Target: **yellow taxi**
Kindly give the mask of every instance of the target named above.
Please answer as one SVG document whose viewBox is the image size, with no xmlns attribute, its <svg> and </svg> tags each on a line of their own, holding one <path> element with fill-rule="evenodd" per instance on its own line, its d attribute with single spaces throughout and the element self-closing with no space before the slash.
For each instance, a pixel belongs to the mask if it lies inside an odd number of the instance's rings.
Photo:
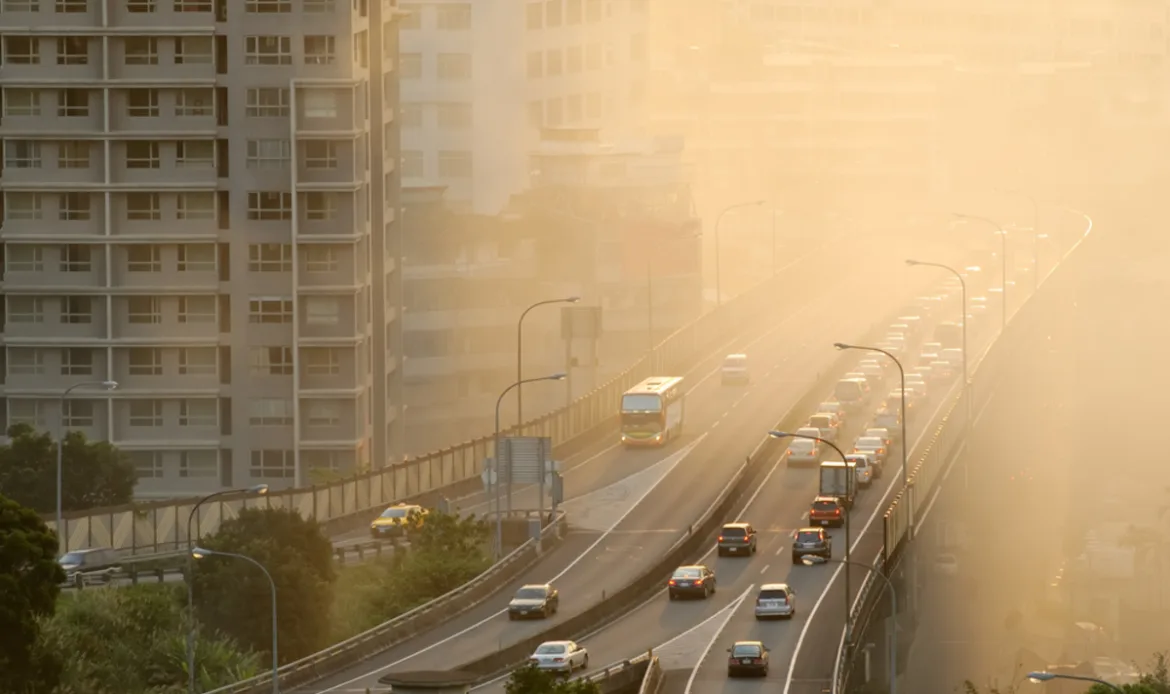
<svg viewBox="0 0 1170 694">
<path fill-rule="evenodd" d="M 370 528 L 371 536 L 376 539 L 395 537 L 405 535 L 409 529 L 417 527 L 423 523 L 428 511 L 419 505 L 411 504 L 397 504 L 386 509 L 371 523 Z"/>
</svg>

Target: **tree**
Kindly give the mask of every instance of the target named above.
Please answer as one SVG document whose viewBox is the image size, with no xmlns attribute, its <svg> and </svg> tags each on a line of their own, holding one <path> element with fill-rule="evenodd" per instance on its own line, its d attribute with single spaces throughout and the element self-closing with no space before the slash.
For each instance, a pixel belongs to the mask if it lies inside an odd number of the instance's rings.
<svg viewBox="0 0 1170 694">
<path fill-rule="evenodd" d="M 505 685 L 505 694 L 601 694 L 601 687 L 595 682 L 581 679 L 573 680 L 567 680 L 560 678 L 557 674 L 538 668 L 534 663 L 530 662 L 513 671 Z"/>
<path fill-rule="evenodd" d="M 125 694 L 149 691 L 153 693 L 186 691 L 187 681 L 185 626 L 184 613 L 186 593 L 180 586 L 169 584 L 145 584 L 136 586 L 80 591 L 63 600 L 55 617 L 44 621 L 40 646 L 44 652 L 69 654 L 62 664 L 60 682 L 53 694 Z M 213 633 L 202 633 L 197 640 L 196 661 L 200 691 L 208 691 L 258 674 L 264 669 L 257 654 L 245 652 L 231 639 Z"/>
<path fill-rule="evenodd" d="M 131 502 L 136 479 L 135 469 L 127 455 L 108 442 L 89 442 L 82 432 L 68 432 L 65 437 L 62 459 L 62 508 L 67 511 L 84 510 L 97 507 L 123 505 Z M 10 443 L 0 447 L 0 489 L 17 501 L 42 513 L 53 513 L 56 508 L 56 446 L 49 434 L 36 432 L 31 426 L 21 423 L 8 428 Z"/>
<path fill-rule="evenodd" d="M 316 522 L 304 519 L 296 512 L 284 509 L 243 509 L 236 518 L 223 523 L 217 533 L 199 544 L 211 550 L 240 554 L 259 562 L 271 574 L 277 589 L 279 641 L 279 654 L 282 662 L 289 662 L 317 651 L 328 645 L 330 610 L 336 573 L 334 569 L 331 544 L 322 534 Z M 256 567 L 245 561 L 212 555 L 198 561 L 195 576 L 195 594 L 197 610 L 202 622 L 214 630 L 233 636 L 248 649 L 268 654 L 271 647 L 271 599 L 269 581 Z"/>
<path fill-rule="evenodd" d="M 47 691 L 53 687 L 59 664 L 53 655 L 40 653 L 35 647 L 39 633 L 38 618 L 53 614 L 61 583 L 65 580 L 65 574 L 57 561 L 58 539 L 32 509 L 27 508 L 8 498 L 0 495 L 0 625 L 0 672 L 4 673 L 5 690 L 13 692 L 34 692 Z"/>
</svg>

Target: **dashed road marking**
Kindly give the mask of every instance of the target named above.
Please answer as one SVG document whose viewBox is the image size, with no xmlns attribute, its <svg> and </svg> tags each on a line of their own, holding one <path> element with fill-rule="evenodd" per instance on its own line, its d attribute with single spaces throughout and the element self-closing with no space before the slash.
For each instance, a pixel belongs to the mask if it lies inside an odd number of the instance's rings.
<svg viewBox="0 0 1170 694">
<path fill-rule="evenodd" d="M 770 565 L 766 565 L 761 569 L 760 573 L 761 575 L 766 573 L 770 567 Z"/>
</svg>

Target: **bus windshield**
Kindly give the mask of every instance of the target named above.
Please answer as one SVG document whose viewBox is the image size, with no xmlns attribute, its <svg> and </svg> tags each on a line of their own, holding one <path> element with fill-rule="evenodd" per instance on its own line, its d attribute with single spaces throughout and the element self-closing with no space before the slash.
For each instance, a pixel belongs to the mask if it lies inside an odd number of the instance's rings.
<svg viewBox="0 0 1170 694">
<path fill-rule="evenodd" d="M 622 407 L 622 412 L 660 412 L 662 406 L 660 397 L 656 395 L 646 394 L 627 394 L 623 396 Z"/>
</svg>

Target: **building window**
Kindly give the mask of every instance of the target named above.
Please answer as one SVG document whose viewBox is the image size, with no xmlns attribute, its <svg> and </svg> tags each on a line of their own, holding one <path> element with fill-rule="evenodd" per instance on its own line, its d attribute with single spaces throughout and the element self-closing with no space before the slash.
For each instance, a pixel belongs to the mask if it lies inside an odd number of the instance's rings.
<svg viewBox="0 0 1170 694">
<path fill-rule="evenodd" d="M 178 298 L 178 315 L 177 319 L 179 324 L 215 323 L 217 319 L 216 300 L 214 296 L 188 296 Z"/>
<path fill-rule="evenodd" d="M 529 79 L 537 79 L 543 76 L 543 53 L 540 51 L 532 51 L 527 54 L 526 67 L 526 74 Z"/>
<path fill-rule="evenodd" d="M 181 140 L 176 143 L 176 168 L 215 168 L 215 145 L 213 140 Z"/>
<path fill-rule="evenodd" d="M 304 113 L 304 118 L 322 118 L 329 119 L 338 117 L 338 102 L 337 95 L 334 91 L 312 90 L 306 90 L 303 95 Z"/>
<path fill-rule="evenodd" d="M 89 141 L 79 140 L 75 141 L 62 141 L 57 144 L 57 166 L 61 169 L 86 169 L 90 167 L 90 157 L 91 145 Z"/>
<path fill-rule="evenodd" d="M 59 318 L 60 324 L 92 324 L 92 296 L 67 296 L 61 298 L 61 312 Z"/>
<path fill-rule="evenodd" d="M 163 408 L 161 400 L 130 400 L 128 406 L 128 426 L 133 427 L 161 427 L 163 423 Z"/>
<path fill-rule="evenodd" d="M 127 298 L 128 310 L 127 316 L 129 324 L 161 324 L 161 300 L 154 296 L 132 296 Z"/>
<path fill-rule="evenodd" d="M 88 12 L 88 0 L 55 0 L 55 13 L 84 13 Z"/>
<path fill-rule="evenodd" d="M 566 48 L 566 71 L 569 73 L 579 73 L 583 70 L 584 62 L 583 48 L 579 44 Z"/>
<path fill-rule="evenodd" d="M 174 0 L 174 4 L 173 8 L 175 13 L 200 12 L 212 12 L 212 0 Z"/>
<path fill-rule="evenodd" d="M 306 35 L 303 40 L 304 56 L 304 62 L 308 65 L 327 65 L 335 63 L 335 37 L 331 35 Z"/>
<path fill-rule="evenodd" d="M 46 421 L 45 402 L 38 400 L 21 400 L 9 399 L 8 425 L 12 425 L 20 423 L 28 424 L 37 429 L 44 429 Z"/>
<path fill-rule="evenodd" d="M 326 13 L 335 11 L 335 0 L 303 0 L 303 11 L 306 13 Z"/>
<path fill-rule="evenodd" d="M 458 3 L 452 4 L 440 5 L 436 8 L 438 12 L 437 25 L 440 30 L 452 30 L 461 31 L 470 29 L 472 22 L 472 8 L 470 3 Z"/>
<path fill-rule="evenodd" d="M 472 104 L 463 102 L 438 103 L 437 112 L 438 127 L 450 129 L 463 129 L 470 128 L 472 124 Z"/>
<path fill-rule="evenodd" d="M 4 196 L 5 202 L 4 218 L 9 221 L 29 221 L 42 219 L 42 199 L 40 194 L 34 193 L 22 193 L 6 192 Z"/>
<path fill-rule="evenodd" d="M 250 371 L 253 376 L 276 376 L 291 375 L 293 371 L 293 357 L 291 348 L 279 346 L 263 346 L 259 347 L 251 347 L 249 351 L 250 365 Z"/>
<path fill-rule="evenodd" d="M 250 169 L 284 169 L 288 167 L 291 157 L 291 142 L 287 139 L 248 139 L 246 143 L 246 166 Z"/>
<path fill-rule="evenodd" d="M 57 59 L 57 65 L 85 65 L 89 63 L 89 46 L 88 37 L 78 36 L 58 37 L 56 41 Z"/>
<path fill-rule="evenodd" d="M 247 13 L 290 13 L 292 10 L 292 0 L 246 0 L 245 7 Z"/>
<path fill-rule="evenodd" d="M 296 475 L 295 453 L 291 450 L 271 449 L 255 450 L 251 452 L 250 477 L 255 478 L 279 478 L 294 479 Z"/>
<path fill-rule="evenodd" d="M 157 220 L 161 219 L 160 202 L 160 197 L 158 193 L 129 192 L 126 197 L 126 218 L 130 221 L 146 221 Z"/>
<path fill-rule="evenodd" d="M 177 201 L 176 218 L 180 220 L 213 220 L 216 216 L 215 200 L 214 193 L 208 192 L 185 192 L 177 194 Z"/>
<path fill-rule="evenodd" d="M 340 426 L 342 409 L 339 402 L 332 400 L 313 400 L 305 400 L 306 418 L 306 424 L 311 428 L 326 428 Z"/>
<path fill-rule="evenodd" d="M 159 90 L 148 88 L 132 88 L 127 90 L 127 115 L 131 117 L 157 117 L 159 113 Z"/>
<path fill-rule="evenodd" d="M 28 140 L 7 140 L 3 142 L 4 152 L 4 168 L 25 169 L 41 168 L 41 142 Z"/>
<path fill-rule="evenodd" d="M 583 9 L 582 0 L 566 0 L 565 16 L 566 23 L 570 25 L 581 24 L 583 17 Z"/>
<path fill-rule="evenodd" d="M 548 0 L 545 4 L 545 27 L 559 27 L 562 23 L 562 0 Z"/>
<path fill-rule="evenodd" d="M 39 11 L 39 0 L 3 0 L 0 4 L 0 12 L 8 12 L 12 13 L 23 12 L 35 12 Z"/>
<path fill-rule="evenodd" d="M 472 64 L 471 55 L 466 53 L 438 53 L 437 58 L 437 75 L 440 80 L 466 80 L 472 77 Z"/>
<path fill-rule="evenodd" d="M 291 272 L 293 252 L 291 244 L 249 244 L 249 272 Z"/>
<path fill-rule="evenodd" d="M 134 466 L 137 479 L 144 479 L 161 478 L 165 477 L 165 470 L 163 452 L 159 451 L 130 451 L 128 454 Z"/>
<path fill-rule="evenodd" d="M 185 88 L 176 91 L 175 115 L 181 117 L 209 117 L 214 115 L 213 104 L 213 93 L 210 89 L 192 88 Z"/>
<path fill-rule="evenodd" d="M 278 221 L 291 219 L 292 209 L 292 194 L 287 192 L 253 191 L 248 193 L 248 219 L 254 221 Z"/>
<path fill-rule="evenodd" d="M 310 245 L 305 247 L 304 268 L 307 273 L 327 273 L 336 272 L 339 268 L 339 262 L 336 251 L 333 247 L 325 245 Z"/>
<path fill-rule="evenodd" d="M 305 142 L 305 153 L 304 164 L 307 169 L 336 169 L 338 165 L 337 148 L 337 142 L 325 140 L 311 140 Z"/>
<path fill-rule="evenodd" d="M 156 0 L 127 0 L 127 10 L 131 13 L 154 13 L 156 10 Z"/>
<path fill-rule="evenodd" d="M 23 116 L 37 116 L 41 115 L 40 102 L 40 92 L 32 89 L 5 89 L 3 93 L 4 109 L 4 115 L 12 117 Z"/>
<path fill-rule="evenodd" d="M 63 425 L 68 428 L 83 428 L 92 427 L 94 423 L 94 404 L 92 400 L 71 399 L 64 402 L 64 408 Z"/>
<path fill-rule="evenodd" d="M 400 79 L 419 79 L 422 75 L 422 57 L 420 53 L 401 53 L 399 56 L 398 70 Z"/>
<path fill-rule="evenodd" d="M 124 45 L 125 51 L 123 62 L 129 66 L 158 66 L 158 39 L 153 36 L 126 36 Z"/>
<path fill-rule="evenodd" d="M 181 348 L 178 353 L 178 360 L 179 364 L 178 371 L 180 375 L 193 375 L 214 376 L 218 373 L 217 364 L 217 353 L 215 347 L 200 347 L 198 348 Z"/>
<path fill-rule="evenodd" d="M 67 88 L 58 90 L 58 117 L 84 117 L 89 115 L 89 92 L 83 89 Z"/>
<path fill-rule="evenodd" d="M 181 452 L 179 462 L 179 477 L 184 478 L 215 478 L 219 476 L 219 464 L 217 450 L 193 450 Z M 204 401 L 190 401 L 194 403 L 201 403 Z M 209 426 L 217 426 L 217 423 Z"/>
<path fill-rule="evenodd" d="M 529 2 L 526 7 L 526 22 L 528 30 L 539 30 L 543 28 L 543 2 Z"/>
<path fill-rule="evenodd" d="M 7 64 L 18 65 L 35 65 L 40 63 L 40 36 L 19 36 L 10 34 L 4 38 L 4 59 Z"/>
<path fill-rule="evenodd" d="M 44 350 L 9 348 L 9 354 L 8 371 L 9 375 L 41 375 L 45 373 L 45 354 Z"/>
<path fill-rule="evenodd" d="M 425 178 L 425 161 L 423 152 L 415 150 L 403 150 L 401 153 L 401 175 L 405 178 Z"/>
<path fill-rule="evenodd" d="M 216 249 L 214 244 L 179 244 L 177 248 L 177 272 L 214 272 L 216 268 Z"/>
<path fill-rule="evenodd" d="M 214 51 L 213 38 L 209 36 L 175 37 L 175 47 L 174 64 L 212 64 L 214 60 L 213 51 Z"/>
<path fill-rule="evenodd" d="M 249 425 L 254 426 L 288 426 L 293 424 L 293 403 L 291 399 L 279 398 L 256 398 L 249 401 Z"/>
<path fill-rule="evenodd" d="M 292 65 L 291 50 L 291 39 L 287 36 L 246 36 L 245 41 L 245 65 Z"/>
<path fill-rule="evenodd" d="M 161 247 L 153 244 L 143 244 L 141 245 L 131 245 L 127 247 L 127 271 L 132 272 L 143 272 L 156 273 L 162 271 L 161 252 Z"/>
<path fill-rule="evenodd" d="M 160 153 L 160 145 L 158 141 L 138 140 L 130 140 L 125 143 L 126 149 L 126 166 L 130 169 L 159 169 Z"/>
<path fill-rule="evenodd" d="M 338 350 L 331 348 L 306 348 L 303 353 L 306 375 L 331 376 L 340 374 L 340 356 Z"/>
<path fill-rule="evenodd" d="M 60 374 L 68 376 L 92 376 L 94 371 L 93 367 L 94 355 L 92 350 L 83 348 L 67 348 L 60 350 Z"/>
<path fill-rule="evenodd" d="M 438 155 L 439 176 L 446 178 L 470 178 L 472 174 L 472 154 L 468 151 L 440 151 Z"/>
<path fill-rule="evenodd" d="M 130 348 L 128 352 L 128 374 L 134 376 L 163 376 L 163 369 L 162 350 L 155 348 Z"/>
<path fill-rule="evenodd" d="M 290 115 L 289 89 L 275 88 L 249 88 L 246 93 L 246 116 L 251 117 L 286 117 Z"/>
<path fill-rule="evenodd" d="M 253 324 L 289 324 L 293 322 L 293 302 L 290 298 L 270 297 L 255 297 L 249 299 L 249 322 Z"/>
<path fill-rule="evenodd" d="M 43 246 L 9 244 L 6 248 L 6 256 L 5 261 L 6 269 L 11 272 L 41 272 L 44 268 L 43 260 L 44 252 Z"/>
<path fill-rule="evenodd" d="M 75 244 L 70 244 L 61 247 L 59 270 L 62 272 L 89 272 L 92 270 L 91 251 L 91 247 L 87 245 Z"/>
<path fill-rule="evenodd" d="M 79 192 L 60 193 L 58 203 L 58 218 L 63 221 L 86 221 L 91 219 L 91 194 Z"/>
<path fill-rule="evenodd" d="M 8 321 L 12 323 L 23 323 L 40 324 L 44 322 L 44 299 L 38 297 L 16 296 L 9 296 L 7 301 L 8 311 Z"/>
<path fill-rule="evenodd" d="M 340 319 L 340 307 L 339 300 L 335 297 L 306 297 L 305 302 L 305 325 L 324 326 L 334 326 L 338 324 Z"/>
<path fill-rule="evenodd" d="M 560 49 L 556 49 L 547 51 L 546 58 L 547 76 L 558 76 L 562 74 L 563 70 L 563 55 Z"/>
<path fill-rule="evenodd" d="M 331 220 L 335 218 L 337 210 L 337 202 L 335 194 L 327 192 L 309 192 L 305 194 L 305 202 L 306 220 L 317 221 Z"/>
</svg>

